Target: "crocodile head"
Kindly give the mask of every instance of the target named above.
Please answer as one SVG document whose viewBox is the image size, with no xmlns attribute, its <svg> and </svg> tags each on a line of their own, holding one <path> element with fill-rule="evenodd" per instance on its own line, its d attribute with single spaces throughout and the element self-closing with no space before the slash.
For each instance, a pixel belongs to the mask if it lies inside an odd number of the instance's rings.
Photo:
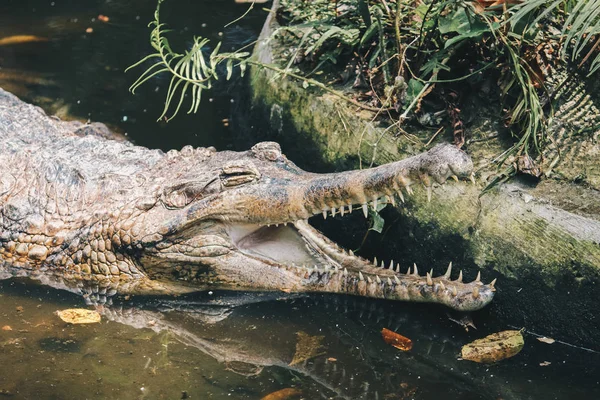
<svg viewBox="0 0 600 400">
<path fill-rule="evenodd" d="M 451 266 L 444 276 L 419 275 L 416 265 L 410 273 L 400 273 L 399 266 L 389 265 L 378 266 L 341 248 L 307 223 L 308 218 L 315 215 L 346 215 L 352 212 L 367 213 L 369 207 L 377 208 L 377 204 L 402 201 L 404 195 L 412 192 L 411 186 L 417 183 L 424 184 L 430 197 L 432 184 L 445 182 L 447 178 L 468 178 L 472 176 L 472 162 L 465 153 L 451 145 L 440 145 L 425 153 L 400 161 L 370 169 L 327 174 L 316 174 L 303 171 L 285 157 L 276 143 L 263 141 L 246 152 L 216 152 L 211 149 L 194 149 L 187 147 L 180 152 L 171 151 L 153 176 L 169 178 L 155 186 L 154 195 L 142 207 L 144 212 L 121 222 L 120 230 L 125 232 L 135 267 L 153 282 L 177 282 L 197 288 L 230 288 L 300 292 L 332 292 L 391 299 L 440 303 L 459 310 L 476 310 L 488 304 L 494 295 L 494 284 L 484 285 L 479 278 L 469 283 L 462 283 L 462 274 L 456 281 L 450 278 Z"/>
</svg>

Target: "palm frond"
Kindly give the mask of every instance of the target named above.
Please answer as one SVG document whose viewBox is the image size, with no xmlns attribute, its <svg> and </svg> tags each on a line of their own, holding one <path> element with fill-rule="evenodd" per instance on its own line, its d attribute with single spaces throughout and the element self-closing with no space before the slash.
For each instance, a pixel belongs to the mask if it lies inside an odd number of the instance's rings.
<svg viewBox="0 0 600 400">
<path fill-rule="evenodd" d="M 580 65 L 584 64 L 597 51 L 599 46 L 595 44 L 590 48 L 591 41 L 595 38 L 600 41 L 600 0 L 582 0 L 573 2 L 561 0 L 530 0 L 513 6 L 510 10 L 512 15 L 506 22 L 515 25 L 521 21 L 530 21 L 528 25 L 534 29 L 535 25 L 548 15 L 561 11 L 566 17 L 562 25 L 561 35 L 564 41 L 561 51 L 562 57 L 566 59 L 569 54 L 572 62 L 580 61 Z M 588 71 L 588 76 L 600 69 L 600 51 L 591 61 Z"/>
</svg>

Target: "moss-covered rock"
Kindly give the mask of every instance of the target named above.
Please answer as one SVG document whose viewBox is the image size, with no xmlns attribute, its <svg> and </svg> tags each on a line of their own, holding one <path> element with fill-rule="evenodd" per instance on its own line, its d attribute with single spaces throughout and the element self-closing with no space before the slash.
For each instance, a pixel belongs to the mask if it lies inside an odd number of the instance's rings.
<svg viewBox="0 0 600 400">
<path fill-rule="evenodd" d="M 422 263 L 428 269 L 434 266 L 441 270 L 449 260 L 464 269 L 466 278 L 473 279 L 477 270 L 481 270 L 486 281 L 498 276 L 498 293 L 492 306 L 481 314 L 480 318 L 503 318 L 509 325 L 520 326 L 565 340 L 588 344 L 600 340 L 600 319 L 596 311 L 600 303 L 600 193 L 593 189 L 575 184 L 571 181 L 545 179 L 540 184 L 523 179 L 500 185 L 481 197 L 486 178 L 494 172 L 487 161 L 504 147 L 497 126 L 483 115 L 472 120 L 470 129 L 476 140 L 470 144 L 468 150 L 479 169 L 480 180 L 477 185 L 454 183 L 435 188 L 432 201 L 428 203 L 424 191 L 419 191 L 395 211 L 387 212 L 385 221 L 393 221 L 376 244 L 365 244 L 361 250 L 366 257 L 372 252 L 385 259 L 393 258 L 403 264 Z M 307 88 L 294 81 L 280 78 L 274 80 L 268 71 L 254 68 L 250 73 L 254 115 L 269 121 L 272 131 L 260 137 L 279 141 L 292 160 L 311 160 L 302 166 L 314 169 L 331 169 L 367 167 L 404 158 L 424 150 L 434 132 L 423 129 L 409 134 L 401 133 L 397 128 L 381 126 L 372 112 L 360 109 L 335 97 Z M 263 63 L 273 62 L 274 41 L 259 41 L 254 56 Z M 262 32 L 263 39 L 268 36 L 275 23 L 271 13 Z M 600 161 L 587 157 L 588 171 L 598 170 Z M 345 234 L 338 229 L 330 231 L 323 225 L 323 230 L 334 239 Z M 360 245 L 360 237 L 349 240 Z"/>
</svg>

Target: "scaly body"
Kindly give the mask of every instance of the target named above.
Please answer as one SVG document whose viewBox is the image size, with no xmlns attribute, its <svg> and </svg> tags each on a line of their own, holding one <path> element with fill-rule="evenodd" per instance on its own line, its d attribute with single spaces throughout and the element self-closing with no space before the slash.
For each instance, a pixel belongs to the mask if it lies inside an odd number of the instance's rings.
<svg viewBox="0 0 600 400">
<path fill-rule="evenodd" d="M 429 190 L 434 182 L 443 183 L 448 177 L 469 178 L 472 172 L 472 163 L 466 154 L 450 145 L 440 145 L 426 153 L 371 169 L 328 174 L 316 174 L 303 171 L 282 155 L 279 146 L 272 142 L 259 143 L 247 152 L 217 152 L 212 148 L 186 148 L 166 153 L 100 137 L 93 126 L 63 122 L 48 117 L 40 110 L 0 90 L 0 162 L 4 169 L 0 177 L 0 277 L 30 276 L 46 282 L 112 282 L 120 293 L 174 293 L 213 288 L 342 293 L 399 300 L 438 302 L 460 310 L 473 310 L 485 306 L 494 296 L 494 284 L 484 285 L 479 279 L 470 283 L 450 279 L 451 267 L 444 276 L 419 275 L 415 266 L 411 274 L 401 274 L 394 265 L 377 266 L 342 249 L 309 225 L 306 219 L 317 214 L 346 214 L 352 211 L 364 212 L 382 202 L 395 202 L 411 191 L 411 185 L 422 184 Z"/>
</svg>

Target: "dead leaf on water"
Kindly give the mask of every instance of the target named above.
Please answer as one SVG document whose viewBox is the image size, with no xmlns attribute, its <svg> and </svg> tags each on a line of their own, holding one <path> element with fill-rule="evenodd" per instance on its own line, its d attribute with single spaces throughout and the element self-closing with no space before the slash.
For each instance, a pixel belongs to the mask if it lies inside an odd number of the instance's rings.
<svg viewBox="0 0 600 400">
<path fill-rule="evenodd" d="M 28 43 L 35 42 L 47 42 L 48 40 L 47 38 L 30 35 L 16 35 L 0 38 L 0 46 L 4 46 L 8 45 Z"/>
<path fill-rule="evenodd" d="M 298 389 L 294 388 L 285 388 L 269 394 L 261 398 L 261 400 L 287 400 L 300 395 L 302 394 L 302 391 Z"/>
<path fill-rule="evenodd" d="M 325 336 L 312 336 L 304 332 L 300 331 L 297 334 L 298 340 L 296 344 L 296 348 L 295 353 L 292 360 L 289 365 L 292 366 L 303 362 L 307 360 L 318 356 L 324 354 L 324 351 L 322 351 L 322 342 Z"/>
<path fill-rule="evenodd" d="M 552 344 L 556 341 L 554 339 L 546 337 L 538 337 L 537 340 L 544 343 L 548 344 Z"/>
<path fill-rule="evenodd" d="M 397 333 L 386 328 L 384 328 L 381 332 L 384 340 L 387 344 L 391 345 L 396 348 L 403 351 L 407 351 L 411 350 L 413 345 L 412 340 Z"/>
<path fill-rule="evenodd" d="M 491 363 L 512 357 L 520 352 L 524 345 L 524 340 L 520 331 L 516 330 L 508 330 L 489 335 L 484 338 L 476 340 L 462 347 L 462 358 L 468 360 L 481 363 Z"/>
<path fill-rule="evenodd" d="M 547 361 L 543 361 L 545 362 L 541 362 L 539 365 L 543 367 L 551 365 L 551 362 Z"/>
<path fill-rule="evenodd" d="M 97 311 L 84 309 L 68 309 L 64 310 L 59 310 L 55 313 L 65 322 L 73 324 L 78 324 L 99 323 L 101 320 L 101 316 Z"/>
</svg>

